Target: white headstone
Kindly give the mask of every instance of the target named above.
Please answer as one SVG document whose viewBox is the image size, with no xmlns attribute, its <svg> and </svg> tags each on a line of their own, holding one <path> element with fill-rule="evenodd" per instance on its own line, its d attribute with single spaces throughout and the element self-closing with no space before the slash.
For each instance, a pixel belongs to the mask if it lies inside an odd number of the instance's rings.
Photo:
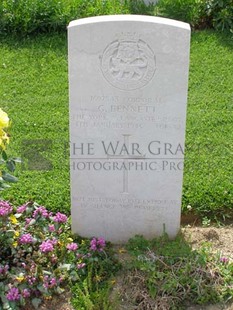
<svg viewBox="0 0 233 310">
<path fill-rule="evenodd" d="M 185 23 L 156 17 L 128 15 L 117 15 L 88 18 L 72 21 L 68 27 L 69 47 L 70 124 L 71 162 L 71 211 L 73 232 L 86 237 L 101 237 L 116 243 L 125 241 L 137 234 L 150 238 L 160 235 L 165 230 L 171 238 L 177 234 L 180 224 L 186 113 L 190 36 L 190 26 Z"/>
<path fill-rule="evenodd" d="M 159 0 L 143 0 L 146 5 L 152 4 L 156 4 Z"/>
</svg>

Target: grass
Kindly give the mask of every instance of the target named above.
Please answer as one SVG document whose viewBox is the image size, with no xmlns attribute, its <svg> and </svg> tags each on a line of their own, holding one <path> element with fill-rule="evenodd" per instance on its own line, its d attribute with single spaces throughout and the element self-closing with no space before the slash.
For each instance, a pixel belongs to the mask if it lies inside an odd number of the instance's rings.
<svg viewBox="0 0 233 310">
<path fill-rule="evenodd" d="M 115 292 L 123 302 L 121 302 L 123 308 L 126 304 L 129 309 L 185 309 L 190 305 L 205 304 L 210 302 L 214 303 L 228 299 L 233 298 L 232 285 L 233 265 L 224 258 L 217 255 L 210 254 L 211 249 L 209 244 L 204 244 L 199 250 L 192 250 L 191 246 L 184 238 L 181 233 L 174 241 L 168 241 L 166 234 L 160 238 L 149 241 L 140 236 L 137 236 L 130 240 L 126 246 L 127 255 L 131 258 L 124 262 L 124 269 L 122 275 L 122 283 Z"/>
<path fill-rule="evenodd" d="M 68 90 L 67 55 L 67 39 L 65 34 L 50 34 L 20 39 L 13 37 L 2 38 L 0 45 L 0 75 L 1 79 L 0 94 L 0 105 L 9 115 L 12 121 L 12 125 L 10 129 L 11 141 L 8 151 L 14 156 L 22 156 L 24 163 L 17 171 L 20 181 L 10 189 L 2 193 L 2 197 L 9 200 L 18 205 L 30 200 L 35 200 L 54 211 L 70 212 L 69 175 Z M 233 101 L 232 51 L 233 47 L 232 35 L 210 31 L 193 32 L 191 48 L 189 92 L 187 118 L 186 147 L 186 163 L 184 176 L 183 203 L 183 211 L 186 212 L 189 204 L 195 213 L 212 218 L 222 219 L 232 215 L 232 208 L 233 194 L 231 153 L 232 155 L 232 123 Z"/>
<path fill-rule="evenodd" d="M 154 11 L 154 5 L 146 6 L 142 0 L 93 0 L 63 0 L 59 1 L 55 0 L 31 0 L 21 1 L 3 0 L 0 4 L 0 33 L 16 33 L 21 35 L 45 32 L 63 31 L 64 32 L 69 21 L 84 17 L 115 14 L 146 14 L 153 15 Z"/>
<path fill-rule="evenodd" d="M 15 184 L 8 190 L 3 192 L 1 196 L 16 205 L 22 204 L 29 200 L 33 200 L 53 211 L 70 212 L 69 171 L 68 93 L 67 50 L 67 39 L 65 34 L 43 34 L 28 37 L 24 34 L 22 38 L 11 36 L 1 38 L 0 49 L 0 105 L 9 115 L 12 120 L 12 125 L 10 129 L 11 141 L 8 150 L 12 156 L 21 156 L 24 161 L 23 165 L 18 167 L 19 183 Z M 192 33 L 189 92 L 186 137 L 186 155 L 183 192 L 183 212 L 191 211 L 198 214 L 209 224 L 209 218 L 221 220 L 232 216 L 233 190 L 231 157 L 232 153 L 232 131 L 233 93 L 232 54 L 233 44 L 232 35 L 210 31 Z M 127 254 L 131 260 L 124 266 L 121 287 L 115 288 L 115 296 L 110 292 L 115 280 L 110 277 L 118 270 L 119 266 L 114 257 L 92 265 L 85 280 L 72 286 L 73 304 L 77 309 L 100 310 L 120 309 L 122 299 L 130 306 L 139 309 L 162 307 L 173 309 L 180 309 L 191 302 L 201 304 L 232 298 L 232 263 L 222 263 L 220 257 L 210 255 L 208 246 L 193 252 L 190 245 L 180 235 L 173 241 L 167 241 L 166 236 L 148 242 L 138 235 L 127 244 Z M 123 9 L 117 6 L 118 1 L 86 1 L 72 0 L 65 8 L 70 12 L 63 12 L 60 20 L 59 11 L 53 10 L 54 1 L 50 0 L 50 9 L 47 16 L 40 15 L 48 2 L 40 0 L 37 12 L 37 21 L 43 31 L 52 31 L 55 26 L 49 24 L 52 17 L 61 21 L 55 28 L 63 31 L 69 14 L 78 15 L 71 8 L 73 2 L 80 3 L 80 12 L 86 16 L 97 15 L 107 12 L 113 14 Z M 25 6 L 20 6 L 16 11 L 15 19 L 11 25 L 26 32 L 34 32 L 32 20 L 28 18 L 28 23 L 20 26 L 20 22 L 26 22 L 23 12 Z M 125 7 L 125 14 L 129 8 L 131 13 L 142 13 L 141 9 L 130 0 L 131 8 Z M 35 2 L 28 0 L 25 5 Z"/>
<path fill-rule="evenodd" d="M 192 38 L 190 68 L 189 93 L 187 121 L 186 141 L 187 149 L 186 156 L 187 158 L 184 179 L 183 202 L 190 205 L 202 215 L 214 216 L 219 217 L 232 214 L 232 203 L 233 199 L 232 192 L 233 187 L 232 180 L 232 165 L 230 161 L 232 150 L 232 133 L 233 124 L 232 120 L 233 110 L 233 87 L 231 58 L 233 46 L 232 36 L 209 31 L 210 32 L 198 32 L 193 34 Z"/>
<path fill-rule="evenodd" d="M 128 241 L 124 247 L 115 247 L 116 255 L 121 260 L 121 269 L 116 273 L 119 263 L 113 271 L 112 265 L 108 264 L 107 260 L 102 262 L 103 271 L 98 270 L 96 275 L 91 267 L 85 280 L 81 283 L 76 283 L 72 288 L 72 303 L 75 309 L 102 310 L 135 309 L 141 310 L 146 309 L 164 309 L 181 310 L 191 306 L 221 303 L 222 305 L 228 301 L 232 301 L 233 295 L 232 276 L 233 278 L 233 264 L 228 258 L 216 253 L 212 253 L 211 243 L 206 242 L 193 251 L 190 241 L 181 232 L 174 240 L 170 241 L 166 235 L 160 237 L 149 241 L 140 236 L 136 236 Z M 116 258 L 112 255 L 112 262 L 116 263 Z"/>
<path fill-rule="evenodd" d="M 69 213 L 69 180 L 68 143 L 69 139 L 68 130 L 68 85 L 66 39 L 65 35 L 44 36 L 28 39 L 13 39 L 2 41 L 1 46 L 1 107 L 7 111 L 12 121 L 10 132 L 12 137 L 9 149 L 12 155 L 20 155 L 25 163 L 19 170 L 20 182 L 7 192 L 2 195 L 18 204 L 26 200 L 35 200 L 50 207 L 52 210 L 59 209 Z M 39 156 L 43 156 L 44 162 L 42 167 L 37 166 Z"/>
</svg>

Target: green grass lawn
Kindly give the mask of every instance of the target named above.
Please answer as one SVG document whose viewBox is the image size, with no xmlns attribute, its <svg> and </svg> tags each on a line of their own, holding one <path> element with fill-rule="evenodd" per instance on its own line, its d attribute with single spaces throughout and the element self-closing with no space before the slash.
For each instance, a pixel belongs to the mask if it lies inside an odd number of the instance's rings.
<svg viewBox="0 0 233 310">
<path fill-rule="evenodd" d="M 11 154 L 20 156 L 25 162 L 18 171 L 20 182 L 7 191 L 3 193 L 3 197 L 12 200 L 16 205 L 31 199 L 38 201 L 38 203 L 43 204 L 54 210 L 62 210 L 68 213 L 70 208 L 68 145 L 69 140 L 68 127 L 68 84 L 66 35 L 44 36 L 28 39 L 8 39 L 1 42 L 1 96 L 1 106 L 9 115 L 12 121 L 12 125 L 10 129 L 11 141 L 9 149 Z M 39 154 L 49 161 L 43 166 L 38 168 L 37 161 Z"/>
<path fill-rule="evenodd" d="M 192 34 L 190 65 L 189 96 L 188 105 L 186 140 L 187 149 L 186 156 L 186 167 L 184 177 L 183 206 L 186 207 L 189 203 L 196 210 L 201 213 L 211 217 L 228 215 L 232 214 L 233 192 L 233 180 L 232 176 L 233 168 L 232 158 L 233 126 L 233 63 L 232 59 L 233 55 L 233 45 L 232 36 L 227 36 L 221 33 L 206 31 Z"/>
<path fill-rule="evenodd" d="M 7 151 L 14 156 L 21 156 L 25 163 L 18 170 L 19 182 L 6 191 L 2 192 L 2 197 L 11 201 L 16 205 L 21 204 L 29 200 L 34 200 L 52 210 L 69 213 L 70 207 L 69 178 L 68 91 L 67 52 L 67 39 L 65 34 L 56 34 L 52 35 L 39 35 L 22 39 L 10 37 L 1 39 L 0 48 L 0 107 L 8 113 L 12 121 L 12 125 L 10 129 L 11 142 Z M 187 205 L 191 205 L 194 211 L 203 216 L 213 217 L 218 216 L 219 218 L 232 214 L 233 192 L 232 172 L 233 168 L 232 159 L 233 121 L 232 117 L 233 107 L 233 44 L 232 35 L 208 31 L 193 33 L 191 47 L 189 92 L 186 140 L 186 164 L 184 177 L 183 210 L 187 210 Z M 38 164 L 40 155 L 44 158 L 40 167 Z"/>
</svg>

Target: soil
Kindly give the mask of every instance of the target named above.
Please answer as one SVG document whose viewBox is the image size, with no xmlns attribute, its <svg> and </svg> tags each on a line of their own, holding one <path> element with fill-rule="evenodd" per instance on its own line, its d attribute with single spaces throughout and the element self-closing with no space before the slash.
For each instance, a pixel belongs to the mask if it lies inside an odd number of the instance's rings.
<svg viewBox="0 0 233 310">
<path fill-rule="evenodd" d="M 193 249 L 196 249 L 201 246 L 204 242 L 208 242 L 212 247 L 212 251 L 216 253 L 216 252 L 221 253 L 221 256 L 228 257 L 230 261 L 233 261 L 233 225 L 222 227 L 197 227 L 199 226 L 192 227 L 188 225 L 182 228 L 182 232 L 186 240 L 192 245 Z M 74 310 L 70 303 L 71 294 L 68 291 L 66 294 L 45 302 L 39 308 L 39 310 Z M 161 306 L 155 309 L 150 307 L 148 300 L 148 305 L 143 305 L 142 307 L 138 308 L 133 307 L 126 302 L 125 303 L 123 297 L 121 301 L 115 310 L 135 310 L 140 309 L 144 310 L 148 309 L 161 310 L 169 310 L 170 307 L 161 301 Z M 222 305 L 224 304 L 200 306 L 192 305 L 194 306 L 189 306 L 185 309 L 188 310 L 233 310 L 233 301 L 230 303 Z M 122 291 L 122 286 L 125 290 L 125 283 L 123 283 L 121 272 L 117 278 L 115 285 L 114 284 L 113 296 L 119 295 L 119 292 Z M 117 252 L 120 261 L 124 264 L 124 262 L 129 260 L 130 256 L 124 251 L 119 251 L 120 247 L 116 247 Z M 29 305 L 22 310 L 32 310 L 33 308 Z M 138 280 L 143 282 L 143 278 L 138 274 Z M 130 292 L 131 288 L 129 286 L 124 293 L 127 295 L 127 290 L 128 289 Z"/>
<path fill-rule="evenodd" d="M 193 227 L 187 226 L 181 229 L 187 241 L 189 241 L 194 249 L 196 249 L 201 246 L 204 242 L 208 242 L 212 245 L 213 252 L 220 252 L 222 256 L 228 257 L 230 259 L 229 260 L 233 261 L 233 225 L 229 225 L 231 226 L 217 228 L 215 227 L 209 227 L 205 228 L 201 227 Z"/>
<path fill-rule="evenodd" d="M 190 240 L 193 249 L 196 249 L 201 246 L 203 242 L 207 242 L 211 244 L 213 253 L 221 253 L 221 256 L 229 258 L 230 261 L 233 261 L 233 227 L 231 224 L 230 226 L 217 228 L 215 227 L 210 227 L 206 228 L 200 227 L 192 227 L 188 226 L 182 229 L 183 232 L 186 238 L 186 240 Z M 186 309 L 189 310 L 233 310 L 233 301 L 232 301 L 225 305 L 221 304 L 204 306 L 191 306 Z"/>
</svg>

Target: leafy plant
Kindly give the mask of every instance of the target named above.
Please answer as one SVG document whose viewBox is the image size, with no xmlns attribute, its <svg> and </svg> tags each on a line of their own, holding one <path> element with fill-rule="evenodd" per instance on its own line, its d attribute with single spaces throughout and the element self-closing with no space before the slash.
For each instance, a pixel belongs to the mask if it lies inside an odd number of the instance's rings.
<svg viewBox="0 0 233 310">
<path fill-rule="evenodd" d="M 198 23 L 199 23 L 203 16 L 204 12 L 203 13 L 205 6 L 205 0 L 175 0 L 177 1 L 169 0 L 159 0 L 157 5 L 156 8 L 156 14 L 161 16 L 178 20 L 190 23 L 194 28 Z"/>
<path fill-rule="evenodd" d="M 49 299 L 55 294 L 63 293 L 65 284 L 78 281 L 79 285 L 84 281 L 88 274 L 87 270 L 89 265 L 93 265 L 95 270 L 99 270 L 101 263 L 109 259 L 105 251 L 106 244 L 103 238 L 94 238 L 91 240 L 84 240 L 80 239 L 77 243 L 72 239 L 68 219 L 66 215 L 59 212 L 54 214 L 43 207 L 31 202 L 25 204 L 19 207 L 14 212 L 14 208 L 6 201 L 0 201 L 0 248 L 1 252 L 0 265 L 0 305 L 5 309 L 17 309 L 21 306 L 26 304 L 27 300 L 31 300 L 32 304 L 36 306 L 41 303 L 43 299 Z"/>
<path fill-rule="evenodd" d="M 80 283 L 73 285 L 72 290 L 72 303 L 75 309 L 86 310 L 84 309 L 93 310 L 108 310 L 112 309 L 112 303 L 109 298 L 112 287 L 111 281 L 103 281 L 102 277 L 103 273 L 99 271 L 96 272 L 95 264 L 93 263 L 88 266 L 88 274 L 84 281 Z M 115 262 L 115 267 L 119 265 Z M 107 272 L 110 272 L 109 268 Z"/>
<path fill-rule="evenodd" d="M 154 12 L 155 4 L 151 3 L 150 2 L 147 6 L 144 1 L 145 0 L 127 0 L 126 2 L 129 8 L 130 14 L 147 15 L 154 15 Z"/>
<path fill-rule="evenodd" d="M 125 277 L 124 281 L 128 287 L 122 287 L 122 292 L 119 298 L 126 298 L 127 302 L 141 309 L 145 306 L 151 309 L 162 307 L 166 309 L 185 309 L 185 306 L 191 304 L 204 304 L 210 302 L 214 303 L 220 301 L 233 298 L 232 280 L 233 276 L 233 263 L 229 259 L 218 254 L 213 254 L 209 245 L 205 244 L 198 250 L 193 250 L 188 242 L 184 240 L 181 234 L 174 240 L 169 240 L 165 233 L 161 238 L 154 239 L 150 241 L 146 240 L 141 236 L 137 236 L 131 239 L 127 245 L 128 252 L 135 258 L 128 265 L 128 272 Z"/>
<path fill-rule="evenodd" d="M 212 22 L 213 26 L 215 29 L 223 31 L 224 30 L 233 32 L 233 1 L 231 0 L 210 0 L 208 1 L 207 2 L 207 6 L 206 13 L 209 18 Z"/>
<path fill-rule="evenodd" d="M 17 182 L 17 178 L 11 174 L 6 171 L 8 171 L 12 172 L 11 173 L 15 171 L 16 162 L 21 162 L 20 159 L 16 158 L 8 158 L 6 151 L 6 147 L 9 142 L 9 137 L 5 130 L 5 129 L 9 127 L 9 119 L 7 113 L 5 113 L 1 108 L 0 111 L 0 156 L 1 156 L 0 160 L 0 164 L 5 166 L 5 169 L 2 169 L 0 173 L 0 190 L 4 190 L 6 188 L 10 187 L 8 183 L 5 182 Z"/>
<path fill-rule="evenodd" d="M 72 20 L 84 17 L 101 15 L 118 14 L 130 13 L 129 3 L 126 1 L 122 2 L 121 0 L 93 0 L 89 1 L 85 0 L 64 0 L 60 1 L 54 0 L 31 0 L 21 1 L 3 0 L 2 4 L 0 4 L 0 27 L 2 34 L 12 32 L 22 35 L 43 32 L 66 31 L 67 24 Z"/>
<path fill-rule="evenodd" d="M 158 4 L 156 8 L 156 14 L 162 16 L 179 20 L 190 23 L 192 27 L 197 28 L 204 28 L 213 27 L 218 30 L 233 31 L 233 0 L 207 0 L 209 1 L 201 0 L 178 0 L 174 1 L 170 0 L 159 0 Z"/>
</svg>

